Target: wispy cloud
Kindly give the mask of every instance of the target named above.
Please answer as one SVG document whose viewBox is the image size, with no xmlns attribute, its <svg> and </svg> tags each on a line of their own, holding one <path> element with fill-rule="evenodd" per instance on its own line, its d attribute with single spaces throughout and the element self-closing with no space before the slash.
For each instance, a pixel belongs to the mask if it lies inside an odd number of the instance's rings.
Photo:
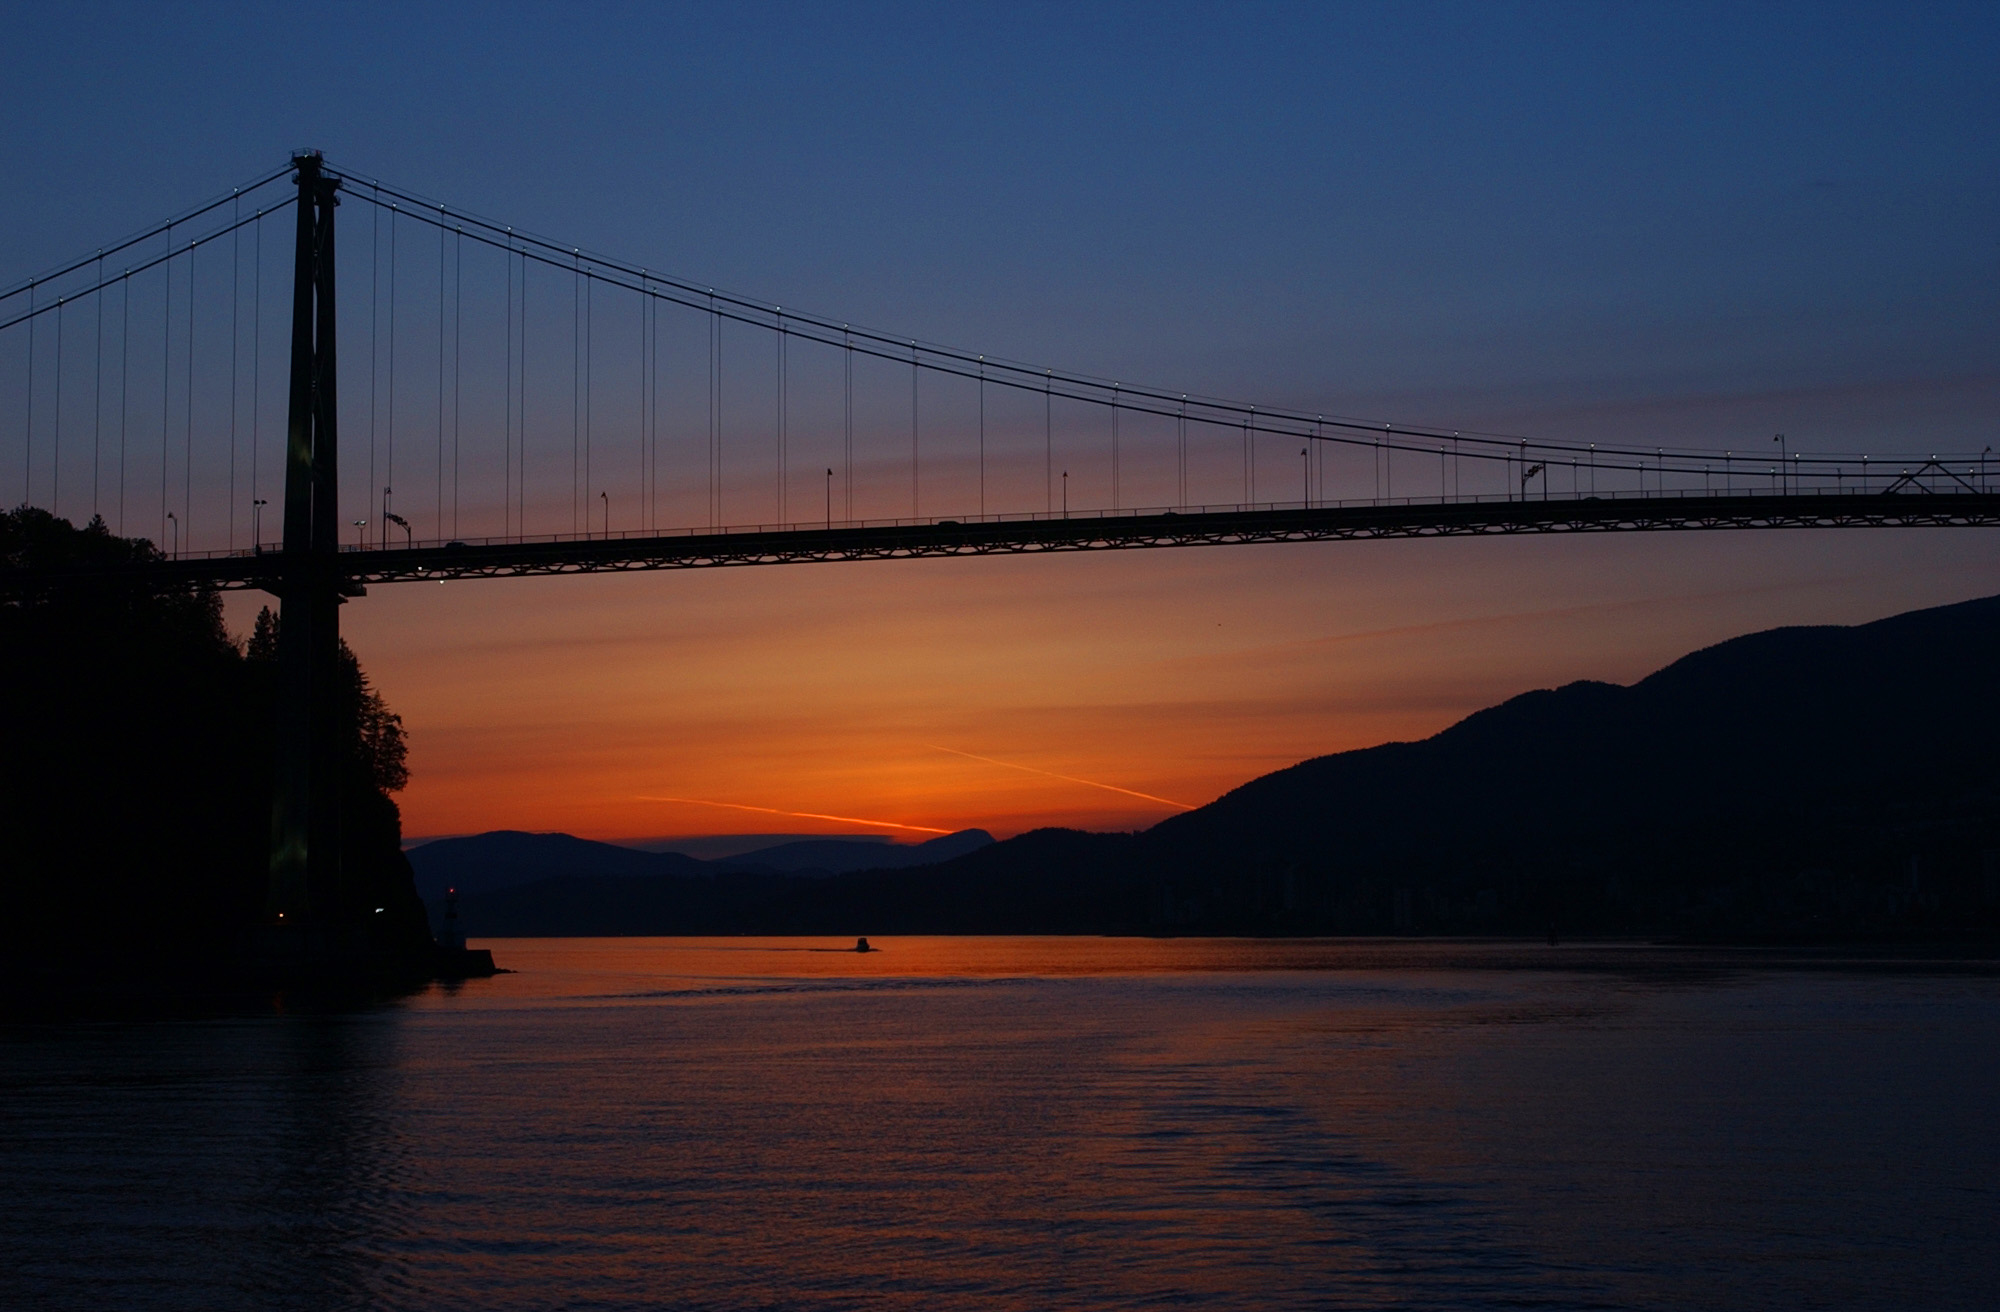
<svg viewBox="0 0 2000 1312">
<path fill-rule="evenodd" d="M 669 796 L 635 795 L 638 800 L 702 806 L 798 818 L 809 818 L 872 827 L 882 827 L 943 835 L 953 832 L 947 829 L 874 819 L 806 812 L 760 806 Z"/>
<path fill-rule="evenodd" d="M 1056 779 L 1159 803 L 1185 811 L 1196 809 L 1193 805 L 1114 785 L 1067 775 L 928 743 L 930 749 L 1002 767 Z"/>
</svg>

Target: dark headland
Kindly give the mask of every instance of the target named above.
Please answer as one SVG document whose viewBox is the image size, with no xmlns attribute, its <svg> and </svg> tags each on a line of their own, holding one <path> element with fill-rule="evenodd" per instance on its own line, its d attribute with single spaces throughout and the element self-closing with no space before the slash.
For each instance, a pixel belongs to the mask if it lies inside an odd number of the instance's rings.
<svg viewBox="0 0 2000 1312">
<path fill-rule="evenodd" d="M 467 958 L 438 943 L 425 902 L 449 882 L 463 890 L 461 930 L 472 935 L 965 933 L 1611 935 L 1736 942 L 1925 944 L 1987 953 L 2000 938 L 2000 708 L 1990 694 L 2000 659 L 2000 597 L 1848 627 L 1785 628 L 1739 638 L 1687 656 L 1630 687 L 1584 682 L 1512 698 L 1430 738 L 1306 760 L 1137 834 L 1039 830 L 996 843 L 976 829 L 913 847 L 815 840 L 711 862 L 554 835 L 501 833 L 429 843 L 404 856 L 395 793 L 405 782 L 403 727 L 348 653 L 341 688 L 341 881 L 314 911 L 353 945 L 353 987 L 390 991 L 467 969 Z M 266 903 L 273 763 L 274 629 L 267 616 L 241 645 L 226 633 L 214 592 L 137 583 L 131 577 L 0 602 L 0 895 L 0 998 L 206 995 L 285 984 L 253 950 Z M 24 509 L 0 516 L 0 567 L 108 564 L 144 557 L 152 547 Z"/>
<path fill-rule="evenodd" d="M 342 942 L 341 968 L 298 980 L 256 948 L 267 899 L 274 751 L 275 623 L 267 612 L 246 644 L 231 640 L 213 590 L 152 585 L 128 575 L 0 602 L 0 726 L 0 886 L 7 912 L 0 920 L 0 988 L 9 1004 L 142 997 L 164 1001 L 309 984 L 347 993 L 392 990 L 482 965 L 436 943 L 400 846 L 401 819 L 393 797 L 406 778 L 403 727 L 344 648 L 339 689 L 340 883 L 315 893 L 314 917 Z M 152 546 L 112 536 L 99 521 L 80 530 L 37 509 L 0 514 L 0 568 L 115 565 L 153 556 Z"/>
<path fill-rule="evenodd" d="M 1517 696 L 1427 739 L 1323 756 L 1249 782 L 1210 804 L 1135 834 L 1042 829 L 928 864 L 836 872 L 772 868 L 755 857 L 705 863 L 553 835 L 489 835 L 430 843 L 411 852 L 420 877 L 484 857 L 498 877 L 462 904 L 467 931 L 478 935 L 991 933 L 1635 935 L 1693 941 L 1920 945 L 1987 952 L 2000 938 L 2000 707 L 1991 695 L 2000 660 L 2000 597 L 1845 627 L 1792 627 L 1744 636 L 1689 655 L 1629 687 L 1587 681 Z"/>
</svg>

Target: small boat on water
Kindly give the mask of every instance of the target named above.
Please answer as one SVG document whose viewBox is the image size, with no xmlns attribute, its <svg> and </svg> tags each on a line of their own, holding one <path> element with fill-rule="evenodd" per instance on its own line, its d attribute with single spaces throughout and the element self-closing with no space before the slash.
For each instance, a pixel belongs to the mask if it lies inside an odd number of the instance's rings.
<svg viewBox="0 0 2000 1312">
<path fill-rule="evenodd" d="M 858 937 L 853 951 L 857 953 L 867 953 L 873 950 L 870 945 L 866 936 Z"/>
</svg>

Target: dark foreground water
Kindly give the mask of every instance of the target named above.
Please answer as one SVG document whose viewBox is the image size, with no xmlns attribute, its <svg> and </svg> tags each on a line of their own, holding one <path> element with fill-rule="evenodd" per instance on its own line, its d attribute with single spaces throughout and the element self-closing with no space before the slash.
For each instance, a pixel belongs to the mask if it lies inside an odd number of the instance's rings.
<svg viewBox="0 0 2000 1312">
<path fill-rule="evenodd" d="M 1351 1307 L 1964 1308 L 2000 1306 L 2000 980 L 1977 973 L 1770 969 L 1659 950 L 1045 939 L 901 940 L 865 958 L 801 940 L 543 940 L 493 944 L 516 973 L 363 1013 L 14 1027 L 0 1036 L 0 1307 L 230 1309 Z"/>
</svg>

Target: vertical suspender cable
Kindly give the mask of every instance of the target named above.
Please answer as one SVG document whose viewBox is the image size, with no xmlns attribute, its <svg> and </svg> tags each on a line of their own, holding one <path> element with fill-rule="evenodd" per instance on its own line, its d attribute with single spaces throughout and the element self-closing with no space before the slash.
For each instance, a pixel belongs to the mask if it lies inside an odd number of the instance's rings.
<svg viewBox="0 0 2000 1312">
<path fill-rule="evenodd" d="M 171 361 L 171 231 L 169 237 L 169 257 L 163 261 L 162 381 L 160 496 L 159 543 L 165 545 L 168 529 L 168 484 L 170 464 L 170 395 Z"/>
<path fill-rule="evenodd" d="M 440 219 L 439 223 L 438 282 L 437 416 L 435 435 L 434 520 L 437 536 L 444 539 L 444 441 L 446 302 L 447 253 L 446 249 L 447 229 L 444 220 L 444 206 L 439 206 Z"/>
<path fill-rule="evenodd" d="M 184 478 L 181 534 L 185 545 L 191 549 L 193 540 L 192 493 L 192 462 L 195 358 L 196 350 L 196 241 L 189 242 L 188 329 L 184 437 Z"/>
<path fill-rule="evenodd" d="M 982 354 L 979 358 L 978 401 L 978 434 L 979 512 L 983 519 L 986 512 L 985 412 L 985 383 Z"/>
<path fill-rule="evenodd" d="M 387 353 L 384 458 L 382 486 L 384 501 L 380 539 L 382 548 L 386 551 L 388 544 L 387 498 L 395 480 L 394 463 L 396 400 L 396 351 L 397 265 L 399 228 L 397 204 L 390 205 L 391 248 L 388 272 L 389 292 L 387 311 L 386 349 Z"/>
<path fill-rule="evenodd" d="M 258 472 L 261 396 L 261 248 L 262 214 L 261 208 L 257 214 L 253 244 L 253 371 L 252 388 L 251 477 L 253 505 L 253 539 L 256 535 L 257 517 L 254 512 L 259 490 Z M 373 347 L 373 335 L 371 322 L 371 356 Z M 252 542 L 253 553 L 260 545 Z M 371 481 L 373 475 L 371 442 Z M 373 309 L 371 293 L 371 319 Z"/>
<path fill-rule="evenodd" d="M 1177 506 L 1184 508 L 1188 503 L 1187 474 L 1187 442 L 1186 397 L 1183 393 L 1177 424 L 1178 470 L 1178 495 Z"/>
<path fill-rule="evenodd" d="M 32 502 L 32 461 L 35 378 L 35 350 L 39 317 L 35 312 L 37 282 L 29 280 L 28 373 L 25 432 L 24 430 L 24 479 L 22 504 L 26 505 Z"/>
<path fill-rule="evenodd" d="M 721 379 L 721 319 L 715 307 L 714 290 L 709 289 L 710 313 L 708 320 L 708 519 L 712 530 L 720 525 L 720 471 L 721 425 L 720 385 Z"/>
<path fill-rule="evenodd" d="M 503 254 L 506 289 L 503 382 L 504 397 L 503 454 L 503 536 L 511 536 L 513 529 L 512 519 L 513 485 L 513 398 L 514 264 L 510 230 Z"/>
<path fill-rule="evenodd" d="M 715 318 L 715 462 L 714 471 L 715 522 L 719 527 L 724 521 L 724 425 L 725 421 L 724 400 L 724 365 L 723 360 L 724 322 L 718 311 Z"/>
<path fill-rule="evenodd" d="M 592 330 L 594 323 L 594 275 L 584 279 L 583 362 L 583 485 L 585 512 L 587 518 L 588 493 L 593 487 L 592 461 L 594 360 Z"/>
<path fill-rule="evenodd" d="M 240 226 L 232 226 L 231 327 L 230 403 L 229 426 L 229 492 L 227 544 L 232 551 L 235 546 L 235 519 L 238 504 L 237 485 L 240 336 Z M 232 202 L 232 225 L 240 225 L 240 195 Z"/>
<path fill-rule="evenodd" d="M 1052 371 L 1045 370 L 1045 514 L 1053 514 L 1053 509 L 1052 410 Z"/>
<path fill-rule="evenodd" d="M 850 522 L 853 518 L 853 380 L 852 376 L 853 354 L 851 335 L 843 324 L 844 356 L 844 420 L 843 443 L 844 471 L 844 518 Z"/>
<path fill-rule="evenodd" d="M 640 368 L 638 453 L 639 457 L 639 526 L 642 533 L 650 530 L 652 522 L 651 491 L 648 478 L 653 418 L 652 414 L 650 317 L 651 301 L 645 272 L 642 268 L 639 302 L 640 352 L 639 364 Z"/>
<path fill-rule="evenodd" d="M 1247 470 L 1250 504 L 1256 504 L 1256 438 L 1257 434 L 1256 417 L 1256 407 L 1249 407 L 1249 416 L 1246 422 L 1246 450 L 1248 458 L 1248 466 Z"/>
<path fill-rule="evenodd" d="M 100 492 L 103 329 L 104 300 L 103 283 L 103 256 L 100 248 L 97 264 L 97 286 L 94 304 L 94 320 L 96 332 L 93 415 L 93 461 L 91 507 L 93 519 L 100 514 Z"/>
<path fill-rule="evenodd" d="M 572 317 L 573 336 L 572 389 L 572 535 L 579 530 L 582 487 L 580 483 L 581 459 L 581 331 L 582 316 L 581 311 L 582 282 L 580 268 L 580 252 L 573 247 L 573 294 Z"/>
<path fill-rule="evenodd" d="M 237 416 L 238 408 L 240 343 L 239 338 L 240 306 L 240 227 L 233 227 L 232 231 L 230 412 L 229 429 L 230 454 L 229 476 L 228 546 L 232 551 L 235 546 L 234 528 L 237 509 Z M 240 217 L 240 200 L 233 209 L 232 219 Z"/>
<path fill-rule="evenodd" d="M 368 482 L 363 505 L 371 505 L 381 485 L 378 481 L 376 464 L 378 400 L 377 375 L 380 352 L 379 273 L 379 236 L 381 208 L 378 194 L 371 208 L 370 309 L 369 345 L 371 354 L 369 376 L 370 405 L 368 430 L 369 442 Z M 382 529 L 386 535 L 386 523 Z"/>
<path fill-rule="evenodd" d="M 122 537 L 125 532 L 125 510 L 126 448 L 129 389 L 129 301 L 131 285 L 129 267 L 121 280 L 120 391 L 118 491 L 117 510 L 117 531 Z"/>
<path fill-rule="evenodd" d="M 714 302 L 714 291 L 710 289 L 709 378 L 709 524 L 712 529 L 720 527 L 721 513 L 721 368 L 722 323 Z"/>
<path fill-rule="evenodd" d="M 782 308 L 777 307 L 778 383 L 777 470 L 778 510 L 777 522 L 782 525 L 788 522 L 786 476 L 788 429 L 788 401 L 787 336 L 783 322 Z"/>
<path fill-rule="evenodd" d="M 520 451 L 520 478 L 514 479 L 514 496 L 520 497 L 520 506 L 514 515 L 514 532 L 528 537 L 528 256 L 523 253 L 520 262 L 520 440 L 514 449 Z"/>
<path fill-rule="evenodd" d="M 231 347 L 229 435 L 229 493 L 227 535 L 227 545 L 232 552 L 235 547 L 235 519 L 238 501 L 237 489 L 240 335 L 240 193 L 232 201 Z"/>
<path fill-rule="evenodd" d="M 920 517 L 919 480 L 919 430 L 918 387 L 919 367 L 917 347 L 914 340 L 911 344 L 912 354 L 912 408 L 911 413 L 912 485 L 912 518 Z"/>
<path fill-rule="evenodd" d="M 462 286 L 463 252 L 462 229 L 455 229 L 454 245 L 453 306 L 453 355 L 452 498 L 452 535 L 455 539 L 459 534 L 461 421 L 462 383 Z"/>
<path fill-rule="evenodd" d="M 93 462 L 91 504 L 93 519 L 100 515 L 100 495 L 101 435 L 104 294 L 103 289 L 103 254 L 100 248 L 97 264 L 97 289 L 94 302 L 96 337 L 93 418 Z"/>
<path fill-rule="evenodd" d="M 657 345 L 655 321 L 656 304 L 642 270 L 641 319 L 642 347 L 642 394 L 643 422 L 641 460 L 642 529 L 650 532 L 657 530 L 655 496 L 657 479 L 655 434 L 657 423 L 656 403 Z"/>
<path fill-rule="evenodd" d="M 639 290 L 639 384 L 637 398 L 636 442 L 638 461 L 638 479 L 636 487 L 638 528 L 643 534 L 649 524 L 649 506 L 647 482 L 647 455 L 650 426 L 648 379 L 648 350 L 646 278 L 642 269 Z"/>
<path fill-rule="evenodd" d="M 724 342 L 724 322 L 718 311 L 716 318 L 715 367 L 716 388 L 715 409 L 716 436 L 715 475 L 715 520 L 719 527 L 724 521 L 724 455 L 725 411 L 723 346 Z"/>
<path fill-rule="evenodd" d="M 65 310 L 66 298 L 58 296 L 56 307 L 55 396 L 53 416 L 54 424 L 52 447 L 52 487 L 50 509 L 52 514 L 60 515 L 60 457 L 62 430 L 63 367 Z"/>
<path fill-rule="evenodd" d="M 1243 432 L 1242 471 L 1242 501 L 1247 506 L 1251 501 L 1251 418 L 1246 415 Z"/>
<path fill-rule="evenodd" d="M 1112 506 L 1114 511 L 1120 508 L 1121 500 L 1120 425 L 1119 385 L 1114 384 L 1112 392 L 1111 417 L 1112 495 Z"/>
<path fill-rule="evenodd" d="M 658 297 L 649 294 L 646 301 L 650 332 L 649 371 L 651 380 L 649 390 L 651 419 L 648 438 L 649 483 L 648 488 L 649 524 L 656 534 L 659 530 L 658 491 L 660 466 L 659 451 L 661 372 L 660 357 L 661 353 L 659 315 L 660 305 Z"/>
</svg>

